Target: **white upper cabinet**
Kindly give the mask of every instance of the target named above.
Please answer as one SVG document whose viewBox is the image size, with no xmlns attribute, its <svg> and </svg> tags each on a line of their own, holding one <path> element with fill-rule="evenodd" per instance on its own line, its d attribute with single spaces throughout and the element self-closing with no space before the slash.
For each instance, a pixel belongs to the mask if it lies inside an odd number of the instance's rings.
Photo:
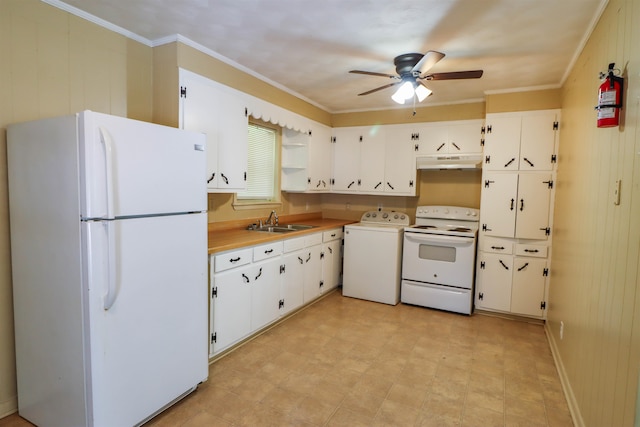
<svg viewBox="0 0 640 427">
<path fill-rule="evenodd" d="M 244 99 L 241 93 L 198 75 L 184 70 L 180 70 L 180 127 L 187 130 L 202 132 L 207 135 L 207 187 L 210 192 L 235 192 L 246 188 L 247 152 L 247 136 L 248 122 L 247 111 Z"/>
<path fill-rule="evenodd" d="M 331 169 L 331 154 L 332 150 L 331 137 L 331 128 L 316 122 L 312 122 L 310 126 L 310 133 L 308 155 L 309 153 L 308 168 L 308 190 L 326 192 L 330 191 Z"/>
<path fill-rule="evenodd" d="M 461 154 L 477 154 L 482 152 L 482 132 L 483 120 L 465 120 L 463 121 L 437 122 L 422 125 L 409 132 L 411 138 L 415 145 L 415 155 Z"/>
<path fill-rule="evenodd" d="M 481 196 L 481 226 L 484 234 L 490 236 L 512 237 L 524 239 L 535 239 L 546 240 L 550 232 L 549 228 L 550 206 L 553 182 L 551 172 L 521 173 L 508 173 L 486 172 L 483 177 L 484 181 Z"/>
<path fill-rule="evenodd" d="M 392 125 L 388 126 L 349 127 L 334 129 L 333 158 L 333 169 L 332 192 L 357 192 L 367 194 L 406 195 L 416 195 L 416 190 L 415 180 L 416 176 L 415 158 L 413 154 L 413 145 L 410 139 L 405 137 L 403 127 Z"/>
<path fill-rule="evenodd" d="M 556 162 L 556 144 L 558 135 L 558 110 L 542 110 L 524 112 L 487 114 L 484 148 L 484 161 L 483 168 L 487 170 L 552 170 Z"/>
</svg>

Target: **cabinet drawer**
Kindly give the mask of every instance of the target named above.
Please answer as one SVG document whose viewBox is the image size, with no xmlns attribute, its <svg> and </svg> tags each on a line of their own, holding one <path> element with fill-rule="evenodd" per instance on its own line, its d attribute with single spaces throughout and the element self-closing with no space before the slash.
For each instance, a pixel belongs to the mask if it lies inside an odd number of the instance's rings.
<svg viewBox="0 0 640 427">
<path fill-rule="evenodd" d="M 280 241 L 271 243 L 254 247 L 253 250 L 253 261 L 259 261 L 265 259 L 274 257 L 282 254 L 283 245 L 282 241 Z"/>
<path fill-rule="evenodd" d="M 217 272 L 223 271 L 238 266 L 245 265 L 251 262 L 252 258 L 252 248 L 244 248 L 246 249 L 237 250 L 223 253 L 216 255 L 214 261 L 214 271 Z"/>
<path fill-rule="evenodd" d="M 547 257 L 548 247 L 541 245 L 515 244 L 515 251 L 516 255 L 525 256 L 545 258 Z"/>
<path fill-rule="evenodd" d="M 292 252 L 304 248 L 305 244 L 305 238 L 303 237 L 296 237 L 298 238 L 293 238 L 285 240 L 283 243 L 283 252 L 286 253 Z"/>
<path fill-rule="evenodd" d="M 343 235 L 343 230 L 341 229 L 334 229 L 327 231 L 323 232 L 323 242 L 326 242 L 335 240 L 342 239 Z"/>
<path fill-rule="evenodd" d="M 305 236 L 305 246 L 307 247 L 317 245 L 322 243 L 323 235 L 323 233 L 317 233 Z"/>
<path fill-rule="evenodd" d="M 513 254 L 513 243 L 499 239 L 485 238 L 482 249 L 485 252 L 498 253 Z"/>
</svg>

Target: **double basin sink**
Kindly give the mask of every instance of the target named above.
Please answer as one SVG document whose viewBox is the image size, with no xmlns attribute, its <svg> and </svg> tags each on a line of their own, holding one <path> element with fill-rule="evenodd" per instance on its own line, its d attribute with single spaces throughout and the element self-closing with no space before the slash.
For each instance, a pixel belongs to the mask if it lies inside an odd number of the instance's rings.
<svg viewBox="0 0 640 427">
<path fill-rule="evenodd" d="M 285 233 L 290 232 L 310 229 L 315 227 L 315 226 L 299 224 L 268 225 L 258 226 L 254 224 L 250 226 L 249 225 L 248 230 L 264 232 L 273 233 Z"/>
</svg>

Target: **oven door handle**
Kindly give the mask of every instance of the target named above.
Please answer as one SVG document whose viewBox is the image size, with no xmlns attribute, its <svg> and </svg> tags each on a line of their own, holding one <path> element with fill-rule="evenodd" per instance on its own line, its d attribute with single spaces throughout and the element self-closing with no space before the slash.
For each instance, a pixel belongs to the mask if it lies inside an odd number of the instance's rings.
<svg viewBox="0 0 640 427">
<path fill-rule="evenodd" d="M 474 243 L 474 238 L 458 236 L 451 236 L 420 233 L 415 233 L 405 232 L 404 235 L 406 239 L 412 242 L 420 244 L 434 244 L 440 246 L 455 246 L 459 247 L 473 245 Z"/>
</svg>

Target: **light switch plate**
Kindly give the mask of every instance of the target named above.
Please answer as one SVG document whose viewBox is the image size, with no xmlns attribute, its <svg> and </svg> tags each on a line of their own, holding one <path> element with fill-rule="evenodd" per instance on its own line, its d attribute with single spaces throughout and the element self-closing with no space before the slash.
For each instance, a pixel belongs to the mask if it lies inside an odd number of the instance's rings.
<svg viewBox="0 0 640 427">
<path fill-rule="evenodd" d="M 614 205 L 619 205 L 620 203 L 620 194 L 621 184 L 621 180 L 617 180 L 615 181 L 614 190 Z"/>
</svg>

